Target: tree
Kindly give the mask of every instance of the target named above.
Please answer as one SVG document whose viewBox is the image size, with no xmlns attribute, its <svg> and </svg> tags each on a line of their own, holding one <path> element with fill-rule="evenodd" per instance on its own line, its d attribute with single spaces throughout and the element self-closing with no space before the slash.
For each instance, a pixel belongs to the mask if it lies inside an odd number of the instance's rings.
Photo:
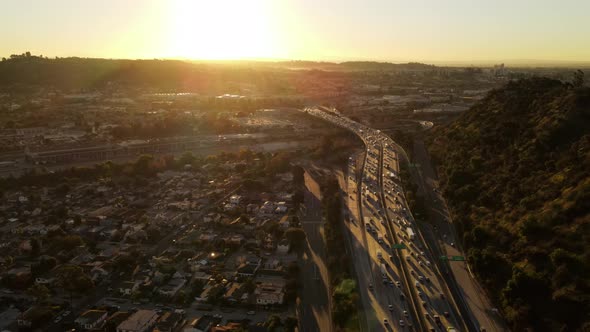
<svg viewBox="0 0 590 332">
<path fill-rule="evenodd" d="M 292 249 L 298 249 L 296 250 L 302 249 L 305 242 L 306 236 L 305 232 L 300 228 L 290 228 L 285 232 L 285 236 L 289 242 L 291 250 Z"/>
<path fill-rule="evenodd" d="M 300 220 L 297 215 L 293 215 L 290 222 L 290 226 L 296 228 L 300 228 L 301 226 Z"/>
<path fill-rule="evenodd" d="M 293 180 L 294 184 L 297 185 L 303 185 L 304 183 L 304 175 L 305 171 L 304 170 L 301 166 L 297 165 L 294 165 L 292 168 Z"/>
<path fill-rule="evenodd" d="M 286 317 L 284 321 L 284 326 L 287 332 L 293 332 L 298 325 L 298 321 L 296 317 L 290 316 L 288 317 Z"/>
<path fill-rule="evenodd" d="M 151 163 L 152 163 L 154 159 L 152 155 L 141 155 L 136 161 L 133 166 L 134 166 L 134 171 L 138 174 L 142 175 L 147 176 L 151 174 Z"/>
<path fill-rule="evenodd" d="M 193 165 L 192 164 L 195 160 L 196 159 L 192 152 L 188 151 L 184 153 L 183 153 L 179 160 L 180 164 L 183 166 L 189 164 Z"/>
<path fill-rule="evenodd" d="M 64 265 L 59 268 L 56 273 L 58 285 L 71 293 L 84 293 L 94 287 L 94 285 L 92 281 L 88 275 L 86 275 L 81 267 L 74 265 Z"/>
<path fill-rule="evenodd" d="M 250 222 L 250 218 L 245 214 L 241 214 L 240 218 L 240 222 L 244 223 L 245 224 L 249 224 Z"/>
<path fill-rule="evenodd" d="M 256 287 L 256 285 L 252 278 L 248 278 L 243 284 L 244 290 L 246 293 L 251 293 L 255 291 Z"/>
<path fill-rule="evenodd" d="M 68 251 L 73 249 L 84 244 L 84 243 L 80 236 L 76 235 L 66 235 L 68 236 L 58 237 L 52 240 L 52 244 L 58 251 L 60 250 L 64 250 Z"/>
<path fill-rule="evenodd" d="M 585 82 L 584 72 L 583 71 L 578 69 L 574 73 L 572 84 L 575 87 L 583 87 Z"/>
<path fill-rule="evenodd" d="M 274 314 L 270 316 L 269 316 L 265 322 L 264 325 L 269 331 L 273 331 L 279 327 L 283 326 L 280 316 Z"/>
<path fill-rule="evenodd" d="M 50 294 L 50 290 L 45 286 L 40 284 L 34 283 L 31 287 L 27 289 L 27 294 L 35 298 L 35 302 L 38 303 L 42 303 L 46 301 L 49 298 Z"/>
<path fill-rule="evenodd" d="M 30 241 L 31 249 L 31 254 L 33 257 L 37 257 L 40 254 L 41 250 L 41 245 L 40 240 L 36 238 L 32 238 Z"/>
</svg>

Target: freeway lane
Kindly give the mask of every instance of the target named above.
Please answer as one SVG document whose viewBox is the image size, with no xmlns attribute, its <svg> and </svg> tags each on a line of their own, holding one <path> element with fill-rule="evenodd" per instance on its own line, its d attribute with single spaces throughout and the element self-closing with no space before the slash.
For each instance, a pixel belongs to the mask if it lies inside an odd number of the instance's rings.
<svg viewBox="0 0 590 332">
<path fill-rule="evenodd" d="M 431 238 L 430 242 L 438 244 L 432 247 L 437 250 L 437 256 L 447 255 L 452 256 L 465 256 L 458 246 L 455 232 L 445 200 L 438 189 L 438 180 L 432 167 L 431 162 L 423 142 L 418 140 L 414 144 L 414 155 L 416 159 L 417 166 L 411 173 L 418 180 L 419 190 L 423 193 L 427 203 L 430 220 L 436 229 L 430 229 L 423 234 Z M 492 306 L 485 293 L 471 275 L 465 262 L 455 262 L 449 263 L 441 262 L 441 269 L 450 272 L 445 276 L 449 285 L 455 292 L 462 309 L 470 319 L 470 328 L 477 329 L 484 328 L 488 331 L 502 331 L 507 330 L 500 316 L 492 310 Z"/>
<path fill-rule="evenodd" d="M 301 318 L 301 329 L 303 332 L 324 331 L 332 331 L 332 325 L 329 289 L 329 278 L 326 263 L 327 254 L 323 234 L 323 223 L 321 209 L 321 195 L 319 186 L 309 174 L 307 170 L 304 174 L 305 185 L 304 192 L 304 213 L 299 214 L 302 226 L 306 234 L 306 247 L 302 259 L 302 266 L 303 284 L 301 295 L 301 300 L 298 304 L 298 311 Z"/>
</svg>

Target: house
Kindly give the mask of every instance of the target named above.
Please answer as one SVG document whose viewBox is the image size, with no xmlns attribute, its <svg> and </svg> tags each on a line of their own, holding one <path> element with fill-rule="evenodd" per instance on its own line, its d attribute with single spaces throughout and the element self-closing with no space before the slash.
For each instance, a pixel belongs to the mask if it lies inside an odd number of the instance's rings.
<svg viewBox="0 0 590 332">
<path fill-rule="evenodd" d="M 259 214 L 268 216 L 273 214 L 275 210 L 275 206 L 273 202 L 269 201 L 267 201 L 260 207 L 259 212 Z"/>
<path fill-rule="evenodd" d="M 172 332 L 176 331 L 184 324 L 185 320 L 182 314 L 177 312 L 164 312 L 159 318 L 153 331 L 154 332 Z"/>
<path fill-rule="evenodd" d="M 205 272 L 201 271 L 195 271 L 192 276 L 193 280 L 208 281 L 211 277 L 211 275 Z"/>
<path fill-rule="evenodd" d="M 209 298 L 212 294 L 218 294 L 216 293 L 223 289 L 221 285 L 220 285 L 207 285 L 200 295 L 195 298 L 196 301 L 202 303 L 207 302 Z"/>
<path fill-rule="evenodd" d="M 0 313 L 0 331 L 9 331 L 8 327 L 14 324 L 17 320 L 21 313 L 17 308 L 8 308 Z"/>
<path fill-rule="evenodd" d="M 116 331 L 119 332 L 145 332 L 150 330 L 155 324 L 158 318 L 158 314 L 152 310 L 145 310 L 141 309 L 134 313 L 124 321 L 118 325 Z"/>
<path fill-rule="evenodd" d="M 199 237 L 199 241 L 204 242 L 211 242 L 217 238 L 217 234 L 213 233 L 202 233 Z"/>
<path fill-rule="evenodd" d="M 241 283 L 233 282 L 231 283 L 230 283 L 226 286 L 226 290 L 223 296 L 223 298 L 229 302 L 237 303 L 241 299 L 243 291 Z"/>
<path fill-rule="evenodd" d="M 279 255 L 284 255 L 288 254 L 289 250 L 289 244 L 288 240 L 284 239 L 277 244 L 276 253 Z"/>
<path fill-rule="evenodd" d="M 130 312 L 121 311 L 117 311 L 109 317 L 107 319 L 105 324 L 104 325 L 104 330 L 107 332 L 116 332 L 116 327 L 132 315 L 131 314 Z"/>
<path fill-rule="evenodd" d="M 101 310 L 87 310 L 74 321 L 77 325 L 86 330 L 89 330 L 101 327 L 105 321 L 108 315 L 107 311 Z"/>
<path fill-rule="evenodd" d="M 130 295 L 138 289 L 138 284 L 134 282 L 128 281 L 124 281 L 119 288 L 119 292 L 123 295 L 127 295 L 128 296 Z"/>
<path fill-rule="evenodd" d="M 217 223 L 221 218 L 221 216 L 219 214 L 215 213 L 211 212 L 213 213 L 210 213 L 203 218 L 203 222 L 206 223 L 214 222 Z"/>
<path fill-rule="evenodd" d="M 263 283 L 258 285 L 255 291 L 256 299 L 256 303 L 260 305 L 279 305 L 283 304 L 284 296 L 284 292 L 283 287 L 272 283 Z"/>
<path fill-rule="evenodd" d="M 283 214 L 287 213 L 288 209 L 286 202 L 282 201 L 284 202 L 279 202 L 276 206 L 275 213 L 278 214 Z"/>
<path fill-rule="evenodd" d="M 238 205 L 230 203 L 226 203 L 223 208 L 225 212 L 235 211 L 238 207 Z"/>
<path fill-rule="evenodd" d="M 246 208 L 246 212 L 250 214 L 257 214 L 259 209 L 259 208 L 256 204 L 250 203 L 252 204 L 248 204 Z"/>
<path fill-rule="evenodd" d="M 241 329 L 242 329 L 242 324 L 237 322 L 228 322 L 227 324 L 222 326 L 218 325 L 211 328 L 211 332 L 226 332 L 237 331 Z"/>
<path fill-rule="evenodd" d="M 290 226 L 289 215 L 285 215 L 280 219 L 279 224 L 279 226 L 284 230 L 288 229 Z"/>
<path fill-rule="evenodd" d="M 35 284 L 46 285 L 50 285 L 54 282 L 55 278 L 46 278 L 39 277 L 35 278 Z"/>
<path fill-rule="evenodd" d="M 227 245 L 240 246 L 245 240 L 245 239 L 244 235 L 240 234 L 235 234 L 233 235 L 232 235 L 224 237 L 224 241 L 226 244 Z"/>
<path fill-rule="evenodd" d="M 40 306 L 33 306 L 24 312 L 18 317 L 17 322 L 19 329 L 28 329 L 33 330 L 52 318 L 53 314 L 50 307 Z"/>
<path fill-rule="evenodd" d="M 182 287 L 186 284 L 186 280 L 183 278 L 172 278 L 167 284 L 159 288 L 158 291 L 161 295 L 170 297 L 174 297 Z"/>
<path fill-rule="evenodd" d="M 262 258 L 255 256 L 251 256 L 246 258 L 245 262 L 242 263 L 237 269 L 237 275 L 243 277 L 250 277 L 255 275 L 257 271 L 260 267 L 262 262 Z"/>
<path fill-rule="evenodd" d="M 215 326 L 221 322 L 221 318 L 210 315 L 204 315 L 196 319 L 189 324 L 189 327 L 184 328 L 184 332 L 209 332 Z"/>
<path fill-rule="evenodd" d="M 294 177 L 292 173 L 288 172 L 289 173 L 285 173 L 277 174 L 277 176 L 281 181 L 288 182 L 292 182 Z"/>
<path fill-rule="evenodd" d="M 242 197 L 239 195 L 232 195 L 230 198 L 230 203 L 235 205 L 239 205 L 241 202 Z"/>
</svg>

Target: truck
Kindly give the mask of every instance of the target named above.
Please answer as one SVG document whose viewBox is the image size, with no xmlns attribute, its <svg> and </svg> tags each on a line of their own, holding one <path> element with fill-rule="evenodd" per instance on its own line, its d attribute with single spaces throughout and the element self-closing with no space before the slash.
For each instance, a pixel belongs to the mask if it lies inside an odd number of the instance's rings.
<svg viewBox="0 0 590 332">
<path fill-rule="evenodd" d="M 415 234 L 411 227 L 407 227 L 406 232 L 410 240 L 414 240 L 415 238 Z"/>
</svg>

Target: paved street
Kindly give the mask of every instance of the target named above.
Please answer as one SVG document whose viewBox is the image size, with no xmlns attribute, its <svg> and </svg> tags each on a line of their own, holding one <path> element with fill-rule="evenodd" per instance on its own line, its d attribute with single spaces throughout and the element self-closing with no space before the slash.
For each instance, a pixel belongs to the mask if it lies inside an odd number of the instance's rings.
<svg viewBox="0 0 590 332">
<path fill-rule="evenodd" d="M 306 171 L 305 175 L 304 204 L 303 212 L 300 216 L 301 223 L 306 234 L 307 244 L 303 254 L 302 275 L 303 286 L 300 296 L 301 302 L 298 308 L 301 325 L 303 332 L 322 331 L 332 331 L 329 285 L 329 278 L 326 263 L 326 249 L 323 234 L 323 228 L 320 187 L 310 175 Z"/>
<path fill-rule="evenodd" d="M 429 226 L 425 234 L 437 244 L 436 248 L 439 255 L 454 256 L 466 256 L 461 248 L 444 199 L 438 188 L 438 181 L 424 144 L 421 140 L 415 140 L 414 145 L 414 156 L 417 167 L 411 173 L 419 186 L 419 190 L 424 196 L 427 204 L 430 221 L 432 225 L 436 226 L 436 230 Z M 458 302 L 463 300 L 465 308 L 462 309 L 472 322 L 471 327 L 477 329 L 483 327 L 488 331 L 502 331 L 506 330 L 500 317 L 491 310 L 492 306 L 482 289 L 469 273 L 466 262 L 458 261 L 445 264 L 440 268 L 451 273 L 445 275 L 449 285 L 458 293 Z"/>
</svg>

